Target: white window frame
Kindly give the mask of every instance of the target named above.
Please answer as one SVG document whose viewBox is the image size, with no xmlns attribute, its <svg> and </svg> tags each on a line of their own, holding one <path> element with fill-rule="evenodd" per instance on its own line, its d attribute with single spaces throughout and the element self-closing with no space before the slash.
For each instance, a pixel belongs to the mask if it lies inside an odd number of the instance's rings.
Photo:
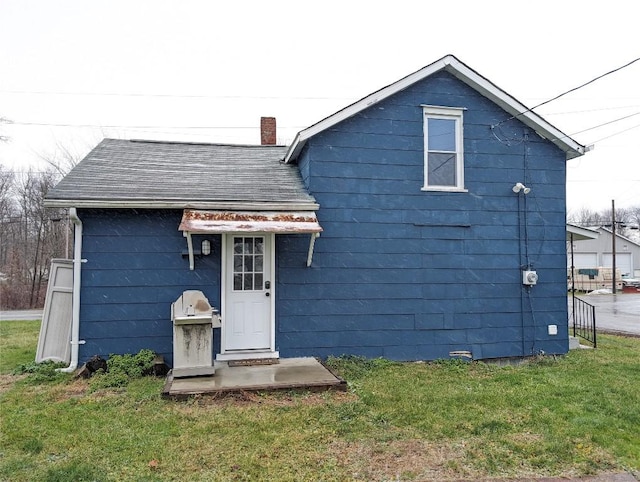
<svg viewBox="0 0 640 482">
<path fill-rule="evenodd" d="M 463 114 L 464 108 L 427 105 L 422 105 L 423 113 L 424 153 L 424 184 L 422 188 L 423 191 L 438 191 L 467 192 L 464 186 L 464 163 L 463 140 Z M 445 185 L 430 185 L 428 178 L 428 157 L 429 151 L 428 138 L 428 124 L 427 120 L 430 119 L 446 119 L 455 121 L 456 175 L 456 185 L 449 186 Z"/>
</svg>

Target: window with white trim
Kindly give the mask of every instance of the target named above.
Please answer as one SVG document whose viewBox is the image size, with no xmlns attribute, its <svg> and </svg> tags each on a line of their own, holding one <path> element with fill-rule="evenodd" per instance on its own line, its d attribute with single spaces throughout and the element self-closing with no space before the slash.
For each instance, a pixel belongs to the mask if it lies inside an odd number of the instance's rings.
<svg viewBox="0 0 640 482">
<path fill-rule="evenodd" d="M 464 191 L 463 125 L 463 108 L 458 108 L 431 106 L 423 106 L 424 136 L 424 183 L 423 190 Z"/>
</svg>

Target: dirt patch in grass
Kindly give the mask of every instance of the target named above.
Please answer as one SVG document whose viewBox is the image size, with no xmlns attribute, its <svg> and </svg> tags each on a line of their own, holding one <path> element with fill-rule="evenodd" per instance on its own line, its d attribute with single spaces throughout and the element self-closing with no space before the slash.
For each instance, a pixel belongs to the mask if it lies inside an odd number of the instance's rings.
<svg viewBox="0 0 640 482">
<path fill-rule="evenodd" d="M 361 441 L 350 442 L 336 441 L 330 445 L 330 450 L 337 460 L 338 464 L 349 471 L 354 480 L 442 480 L 472 477 L 479 475 L 465 465 L 465 448 L 448 443 L 437 443 L 415 439 L 393 440 L 387 442 Z"/>
<path fill-rule="evenodd" d="M 18 381 L 23 379 L 28 376 L 25 374 L 18 375 L 4 374 L 0 374 L 0 393 L 4 393 L 12 388 L 14 384 Z"/>
<path fill-rule="evenodd" d="M 201 407 L 215 406 L 216 407 L 240 407 L 261 405 L 269 407 L 306 406 L 317 406 L 329 403 L 344 403 L 356 401 L 358 396 L 352 393 L 337 391 L 315 392 L 272 392 L 274 393 L 244 391 L 217 395 L 195 395 L 186 401 L 176 402 L 176 406 L 185 409 L 196 406 Z"/>
<path fill-rule="evenodd" d="M 76 379 L 66 384 L 57 386 L 52 393 L 53 399 L 58 402 L 67 400 L 80 398 L 86 395 L 88 391 L 88 381 L 83 379 Z"/>
</svg>

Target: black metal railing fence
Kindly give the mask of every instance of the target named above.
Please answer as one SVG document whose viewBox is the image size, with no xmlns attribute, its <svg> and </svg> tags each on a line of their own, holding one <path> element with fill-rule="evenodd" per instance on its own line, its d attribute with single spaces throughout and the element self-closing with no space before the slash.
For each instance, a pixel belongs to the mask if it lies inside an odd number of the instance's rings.
<svg viewBox="0 0 640 482">
<path fill-rule="evenodd" d="M 596 313 L 595 306 L 573 295 L 572 298 L 572 313 L 571 315 L 573 327 L 573 336 L 582 338 L 593 345 L 595 349 L 597 345 L 596 330 Z"/>
</svg>

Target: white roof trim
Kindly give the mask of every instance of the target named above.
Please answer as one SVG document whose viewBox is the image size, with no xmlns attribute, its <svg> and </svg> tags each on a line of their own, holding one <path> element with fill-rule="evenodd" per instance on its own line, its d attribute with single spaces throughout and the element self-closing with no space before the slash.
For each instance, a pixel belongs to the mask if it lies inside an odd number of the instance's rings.
<svg viewBox="0 0 640 482">
<path fill-rule="evenodd" d="M 577 226 L 573 224 L 567 223 L 566 226 L 567 237 L 566 235 L 567 240 L 571 240 L 571 234 L 573 234 L 573 240 L 576 241 L 581 240 L 594 239 L 598 238 L 600 233 L 598 231 L 588 228 Z"/>
<path fill-rule="evenodd" d="M 53 208 L 67 208 L 71 207 L 80 208 L 98 208 L 115 209 L 119 208 L 134 209 L 196 209 L 229 210 L 268 211 L 317 211 L 320 205 L 316 203 L 286 203 L 264 202 L 228 202 L 172 201 L 124 200 L 120 201 L 114 200 L 90 200 L 82 199 L 78 200 L 56 199 L 45 199 L 45 206 Z"/>
<path fill-rule="evenodd" d="M 308 139 L 371 106 L 385 99 L 427 77 L 443 69 L 450 73 L 498 105 L 511 115 L 515 116 L 526 125 L 565 151 L 567 160 L 583 155 L 586 151 L 584 146 L 578 143 L 540 117 L 514 98 L 460 61 L 452 55 L 447 55 L 441 59 L 369 95 L 311 126 L 299 132 L 287 152 L 283 162 L 287 163 L 296 159 Z"/>
</svg>

